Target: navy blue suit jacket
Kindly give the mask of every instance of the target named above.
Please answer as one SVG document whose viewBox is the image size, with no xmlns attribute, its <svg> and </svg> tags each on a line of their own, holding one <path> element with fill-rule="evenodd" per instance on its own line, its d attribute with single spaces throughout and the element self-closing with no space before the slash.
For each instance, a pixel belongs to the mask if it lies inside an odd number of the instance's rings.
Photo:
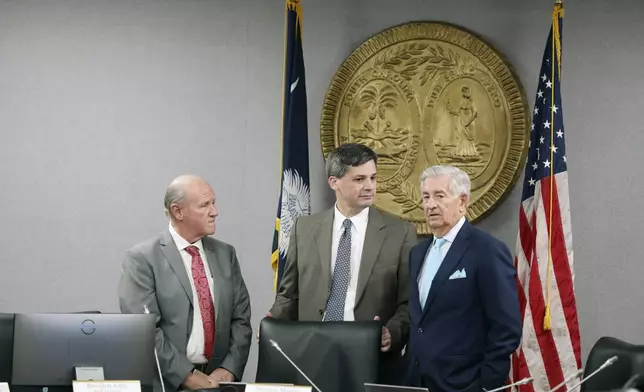
<svg viewBox="0 0 644 392">
<path fill-rule="evenodd" d="M 412 248 L 410 255 L 410 293 L 409 308 L 411 320 L 409 343 L 407 349 L 409 367 L 407 375 L 407 384 L 426 386 L 432 392 L 470 391 L 481 392 L 481 388 L 492 389 L 504 385 L 509 375 L 511 353 L 515 351 L 520 343 L 522 327 L 515 279 L 516 273 L 508 247 L 503 243 L 465 221 L 440 266 L 431 286 L 424 310 L 421 310 L 418 286 L 418 277 L 433 239 L 429 238 Z M 454 272 L 464 269 L 467 277 L 459 279 L 449 279 Z"/>
</svg>

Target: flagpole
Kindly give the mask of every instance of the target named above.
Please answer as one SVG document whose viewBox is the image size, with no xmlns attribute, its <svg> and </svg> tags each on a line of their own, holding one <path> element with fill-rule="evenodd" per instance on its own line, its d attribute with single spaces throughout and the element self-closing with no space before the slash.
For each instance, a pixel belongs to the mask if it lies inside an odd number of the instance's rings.
<svg viewBox="0 0 644 392">
<path fill-rule="evenodd" d="M 543 327 L 545 331 L 551 330 L 550 300 L 552 259 L 552 226 L 554 191 L 554 131 L 555 127 L 554 120 L 555 95 L 556 77 L 560 78 L 561 56 L 561 47 L 559 25 L 559 18 L 563 16 L 563 9 L 562 0 L 556 0 L 552 15 L 552 32 L 551 55 L 551 81 L 552 85 L 551 92 L 550 153 L 550 197 L 548 230 L 549 234 L 548 243 L 548 263 L 546 285 L 546 296 L 544 320 Z M 555 70 L 555 55 L 557 60 Z"/>
<path fill-rule="evenodd" d="M 280 156 L 279 163 L 280 167 L 279 174 L 280 181 L 279 182 L 280 187 L 278 203 L 281 204 L 282 192 L 283 153 L 284 137 L 284 126 L 285 104 L 285 99 L 286 95 L 285 91 L 286 79 L 286 65 L 288 25 L 289 0 L 285 0 L 284 15 L 283 53 L 283 66 L 282 75 L 283 79 L 282 88 L 282 114 L 280 148 Z M 281 232 L 280 221 L 280 216 L 277 216 L 275 222 L 275 231 L 277 231 L 277 248 L 271 255 L 271 265 L 274 269 L 274 290 L 277 291 L 277 283 L 279 271 L 279 244 Z"/>
</svg>

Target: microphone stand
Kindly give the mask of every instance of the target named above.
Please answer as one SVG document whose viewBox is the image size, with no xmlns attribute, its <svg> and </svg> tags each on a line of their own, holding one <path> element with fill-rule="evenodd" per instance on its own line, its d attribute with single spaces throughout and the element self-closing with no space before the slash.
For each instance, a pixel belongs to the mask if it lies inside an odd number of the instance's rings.
<svg viewBox="0 0 644 392">
<path fill-rule="evenodd" d="M 268 339 L 273 347 L 283 355 L 300 374 L 314 387 L 317 392 L 321 392 L 321 391 L 313 382 L 286 354 L 280 347 L 277 343 L 277 342 L 272 339 Z"/>
<path fill-rule="evenodd" d="M 554 392 L 561 388 L 561 387 L 565 385 L 572 380 L 577 377 L 583 374 L 584 369 L 582 368 L 581 368 L 574 373 L 559 384 L 549 391 L 550 392 Z"/>
<path fill-rule="evenodd" d="M 530 383 L 533 381 L 533 377 L 528 377 L 509 385 L 504 386 L 491 390 L 487 390 L 484 388 L 482 389 L 486 392 L 497 392 L 505 389 Z"/>
<path fill-rule="evenodd" d="M 156 343 L 155 345 L 154 352 L 157 370 L 158 370 L 159 378 L 161 384 L 162 390 L 162 392 L 166 392 L 163 378 L 159 360 L 158 355 L 156 348 Z M 150 314 L 150 312 L 146 304 L 143 305 L 144 309 L 144 314 Z"/>
<path fill-rule="evenodd" d="M 592 377 L 609 366 L 616 362 L 618 358 L 617 356 L 613 356 L 604 362 L 599 368 L 583 379 L 571 388 L 570 387 L 569 392 L 573 391 L 575 389 Z"/>
</svg>

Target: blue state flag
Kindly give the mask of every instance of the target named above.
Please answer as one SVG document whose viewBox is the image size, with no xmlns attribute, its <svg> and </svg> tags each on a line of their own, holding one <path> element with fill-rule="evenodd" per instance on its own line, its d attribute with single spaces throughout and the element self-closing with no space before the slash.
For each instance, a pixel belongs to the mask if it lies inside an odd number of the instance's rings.
<svg viewBox="0 0 644 392">
<path fill-rule="evenodd" d="M 309 161 L 307 123 L 307 101 L 304 64 L 302 48 L 302 12 L 299 0 L 287 0 L 285 11 L 285 53 L 284 66 L 282 144 L 281 171 L 280 180 L 281 184 L 272 249 L 271 265 L 275 273 L 275 290 L 278 289 L 284 271 L 290 235 L 291 230 L 297 217 L 310 214 Z"/>
</svg>

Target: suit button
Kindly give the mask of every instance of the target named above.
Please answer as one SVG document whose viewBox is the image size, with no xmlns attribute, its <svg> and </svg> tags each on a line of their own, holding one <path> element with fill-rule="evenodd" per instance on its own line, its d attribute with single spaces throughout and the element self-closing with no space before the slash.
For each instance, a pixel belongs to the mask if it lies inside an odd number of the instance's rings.
<svg viewBox="0 0 644 392">
<path fill-rule="evenodd" d="M 324 314 L 324 309 L 319 309 L 319 314 L 322 315 Z"/>
<path fill-rule="evenodd" d="M 418 367 L 419 365 L 419 361 L 415 361 L 415 366 Z"/>
<path fill-rule="evenodd" d="M 418 333 L 423 333 L 423 329 L 422 328 L 418 328 Z"/>
</svg>

